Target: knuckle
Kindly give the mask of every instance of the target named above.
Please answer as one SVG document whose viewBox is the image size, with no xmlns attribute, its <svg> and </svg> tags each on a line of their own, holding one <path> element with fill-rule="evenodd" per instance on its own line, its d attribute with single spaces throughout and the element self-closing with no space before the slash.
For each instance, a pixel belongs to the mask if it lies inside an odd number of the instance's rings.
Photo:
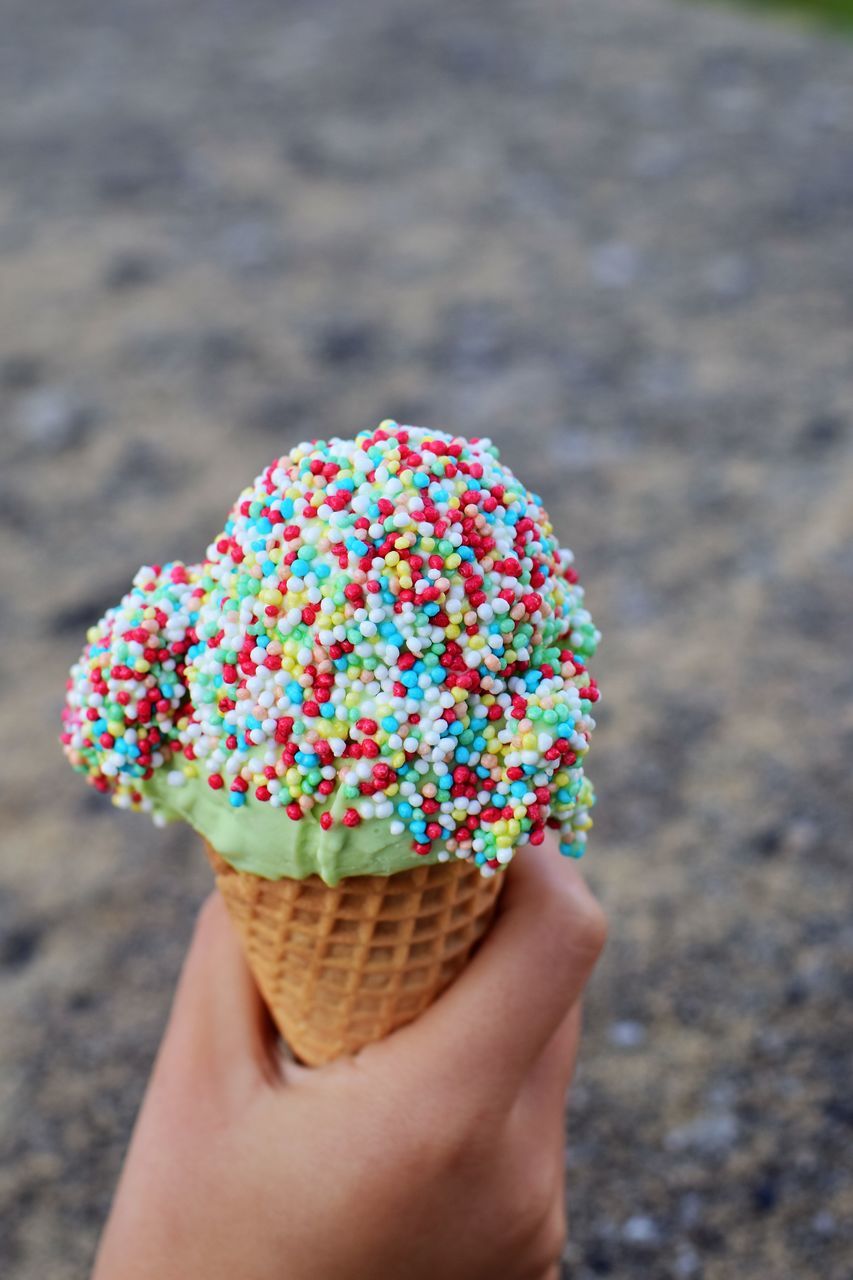
<svg viewBox="0 0 853 1280">
<path fill-rule="evenodd" d="M 603 950 L 607 941 L 608 929 L 607 918 L 603 909 L 597 900 L 590 892 L 585 891 L 583 908 L 579 911 L 574 933 L 579 944 L 592 955 L 597 957 Z"/>
<path fill-rule="evenodd" d="M 195 931 L 199 934 L 207 934 L 215 928 L 220 913 L 219 896 L 215 890 L 207 895 L 199 910 L 196 918 Z"/>
<path fill-rule="evenodd" d="M 538 1247 L 542 1239 L 545 1228 L 550 1219 L 555 1190 L 555 1182 L 553 1174 L 546 1161 L 536 1160 L 528 1168 L 525 1176 L 516 1190 L 514 1198 L 514 1213 L 517 1232 L 523 1240 L 535 1242 Z"/>
<path fill-rule="evenodd" d="M 607 939 L 608 927 L 606 915 L 598 901 L 581 880 L 561 885 L 557 904 L 563 938 L 575 953 L 579 952 L 595 960 L 603 949 Z"/>
<path fill-rule="evenodd" d="M 223 904 L 219 893 L 214 890 L 205 899 L 198 911 L 193 931 L 192 944 L 194 948 L 206 948 L 216 936 L 222 926 L 223 914 Z"/>
<path fill-rule="evenodd" d="M 563 1202 L 559 1201 L 552 1206 L 547 1216 L 541 1232 L 540 1241 L 541 1258 L 543 1270 L 559 1261 L 564 1253 L 568 1238 L 568 1227 L 566 1211 Z"/>
</svg>

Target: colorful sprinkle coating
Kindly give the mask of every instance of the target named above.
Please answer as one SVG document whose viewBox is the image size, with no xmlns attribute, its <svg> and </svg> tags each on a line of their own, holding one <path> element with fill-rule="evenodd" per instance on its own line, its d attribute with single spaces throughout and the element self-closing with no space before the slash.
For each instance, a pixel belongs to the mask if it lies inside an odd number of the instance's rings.
<svg viewBox="0 0 853 1280">
<path fill-rule="evenodd" d="M 578 858 L 583 853 L 594 795 L 582 768 L 599 693 L 585 666 L 598 641 L 568 550 L 559 548 L 543 505 L 502 465 L 491 441 L 464 439 L 388 421 L 352 440 L 332 439 L 298 446 L 272 464 L 242 493 L 202 566 L 141 569 L 131 593 L 89 635 L 89 645 L 71 674 L 63 740 L 69 758 L 98 787 L 132 808 L 150 807 L 138 782 L 170 763 L 170 783 L 201 774 L 226 803 L 239 809 L 265 803 L 297 822 L 316 807 L 324 829 L 331 825 L 330 798 L 340 787 L 348 804 L 340 820 L 350 828 L 372 818 L 389 819 L 392 835 L 409 835 L 415 853 L 472 858 L 487 875 L 510 860 L 517 845 L 541 843 L 546 826 L 559 828 L 561 853 Z"/>
<path fill-rule="evenodd" d="M 142 567 L 135 576 L 131 591 L 87 633 L 87 647 L 69 675 L 61 741 L 72 766 L 87 774 L 92 785 L 102 792 L 111 792 L 121 807 L 150 808 L 138 785 L 166 763 L 181 746 L 180 734 L 188 725 L 192 712 L 185 681 L 186 654 L 195 637 L 194 627 L 202 592 L 197 585 L 198 569 L 175 561 L 164 566 Z"/>
</svg>

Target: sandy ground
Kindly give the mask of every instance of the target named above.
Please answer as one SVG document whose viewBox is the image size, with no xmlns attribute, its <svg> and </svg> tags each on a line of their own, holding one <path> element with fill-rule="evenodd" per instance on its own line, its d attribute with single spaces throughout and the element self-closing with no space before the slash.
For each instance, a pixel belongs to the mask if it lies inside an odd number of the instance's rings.
<svg viewBox="0 0 853 1280">
<path fill-rule="evenodd" d="M 193 838 L 113 811 L 66 768 L 55 740 L 64 677 L 89 623 L 122 593 L 140 562 L 201 557 L 242 483 L 303 436 L 353 432 L 388 416 L 495 438 L 508 462 L 543 496 L 588 585 L 588 601 L 606 637 L 595 670 L 605 693 L 590 768 L 601 794 L 587 872 L 612 917 L 612 942 L 588 1000 L 586 1048 L 568 1123 L 572 1227 L 567 1276 L 850 1280 L 853 1227 L 850 1076 L 853 982 L 849 761 L 853 748 L 849 651 L 853 610 L 853 434 L 850 409 L 853 276 L 853 45 L 666 0 L 407 5 L 215 0 L 116 7 L 103 0 L 3 0 L 0 63 L 0 478 L 3 765 L 0 775 L 0 1273 L 8 1280 L 68 1280 L 86 1273 L 208 872 Z"/>
</svg>

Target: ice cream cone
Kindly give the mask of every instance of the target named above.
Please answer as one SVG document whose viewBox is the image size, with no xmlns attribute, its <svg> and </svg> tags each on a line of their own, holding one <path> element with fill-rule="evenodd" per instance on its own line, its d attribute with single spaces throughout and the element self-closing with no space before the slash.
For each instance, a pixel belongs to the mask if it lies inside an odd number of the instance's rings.
<svg viewBox="0 0 853 1280">
<path fill-rule="evenodd" d="M 484 879 L 477 866 L 465 860 L 422 866 L 388 876 L 351 876 L 332 888 L 314 874 L 304 879 L 271 880 L 235 869 L 205 841 L 217 884 L 240 936 L 255 980 L 284 1039 L 301 1062 L 315 1066 L 360 1049 L 417 1017 L 459 974 L 490 923 L 503 882 L 503 872 Z"/>
</svg>

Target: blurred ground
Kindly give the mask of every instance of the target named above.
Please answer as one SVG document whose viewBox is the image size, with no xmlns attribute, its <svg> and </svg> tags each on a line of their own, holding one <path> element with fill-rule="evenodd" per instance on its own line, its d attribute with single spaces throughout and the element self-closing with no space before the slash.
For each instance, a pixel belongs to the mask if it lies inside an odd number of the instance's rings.
<svg viewBox="0 0 853 1280">
<path fill-rule="evenodd" d="M 85 1273 L 159 1035 L 186 940 L 210 876 L 192 838 L 115 812 L 67 770 L 54 739 L 65 673 L 89 623 L 122 593 L 140 562 L 200 557 L 243 483 L 298 438 L 369 427 L 385 416 L 495 437 L 508 461 L 542 494 L 577 559 L 605 640 L 595 669 L 606 694 L 590 766 L 601 796 L 587 872 L 612 916 L 612 942 L 589 1002 L 587 1047 L 570 1119 L 571 1277 L 850 1279 L 853 1223 L 850 1074 L 853 920 L 849 867 L 853 585 L 853 437 L 850 402 L 853 277 L 853 46 L 719 10 L 642 0 L 566 6 L 558 0 L 403 5 L 214 0 L 115 7 L 104 0 L 4 0 L 0 74 L 0 410 L 4 758 L 0 871 L 0 1273 L 8 1280 L 69 1280 Z"/>
</svg>

